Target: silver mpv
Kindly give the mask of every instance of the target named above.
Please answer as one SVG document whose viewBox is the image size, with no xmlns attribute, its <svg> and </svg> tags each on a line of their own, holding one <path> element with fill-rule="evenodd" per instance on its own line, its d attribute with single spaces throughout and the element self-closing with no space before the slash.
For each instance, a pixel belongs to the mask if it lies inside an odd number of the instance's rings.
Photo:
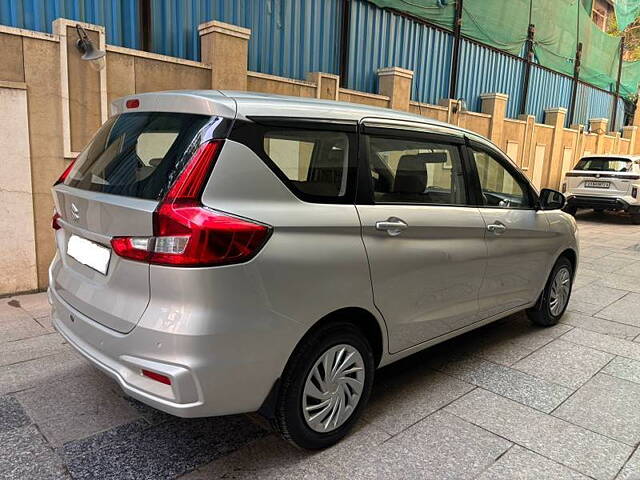
<svg viewBox="0 0 640 480">
<path fill-rule="evenodd" d="M 577 230 L 573 217 L 561 211 L 565 197 L 550 189 L 538 193 L 523 174 L 499 149 L 477 134 L 411 114 L 344 103 L 238 92 L 182 91 L 134 95 L 114 102 L 111 117 L 53 187 L 57 252 L 49 273 L 49 296 L 55 329 L 88 360 L 118 381 L 127 395 L 181 418 L 259 411 L 286 439 L 303 448 L 324 448 L 346 435 L 366 406 L 376 368 L 525 308 L 535 325 L 555 325 L 567 306 L 578 259 Z"/>
</svg>

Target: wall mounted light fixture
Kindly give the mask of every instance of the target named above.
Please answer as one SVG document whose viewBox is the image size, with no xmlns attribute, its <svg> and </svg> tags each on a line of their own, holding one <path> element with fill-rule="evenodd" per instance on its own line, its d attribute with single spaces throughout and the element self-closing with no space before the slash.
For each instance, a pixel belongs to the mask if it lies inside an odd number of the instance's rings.
<svg viewBox="0 0 640 480">
<path fill-rule="evenodd" d="M 76 44 L 77 49 L 82 53 L 81 59 L 84 60 L 89 61 L 91 66 L 98 71 L 102 70 L 105 66 L 105 58 L 106 52 L 95 47 L 89 38 L 83 27 L 76 23 L 76 29 L 78 37 Z"/>
</svg>

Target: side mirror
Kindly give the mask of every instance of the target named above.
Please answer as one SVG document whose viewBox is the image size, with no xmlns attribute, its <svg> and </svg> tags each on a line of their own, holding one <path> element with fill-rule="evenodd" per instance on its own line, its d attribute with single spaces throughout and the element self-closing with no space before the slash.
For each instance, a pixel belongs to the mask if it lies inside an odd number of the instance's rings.
<svg viewBox="0 0 640 480">
<path fill-rule="evenodd" d="M 566 199 L 564 195 L 560 192 L 555 190 L 545 188 L 541 190 L 539 198 L 539 206 L 541 210 L 556 210 L 564 208 L 566 204 Z"/>
</svg>

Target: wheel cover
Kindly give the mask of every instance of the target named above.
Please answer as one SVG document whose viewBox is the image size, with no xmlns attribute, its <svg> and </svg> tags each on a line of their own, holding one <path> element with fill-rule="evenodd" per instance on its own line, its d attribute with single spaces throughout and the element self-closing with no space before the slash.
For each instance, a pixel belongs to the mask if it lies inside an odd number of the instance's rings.
<svg viewBox="0 0 640 480">
<path fill-rule="evenodd" d="M 332 431 L 342 426 L 353 413 L 361 398 L 365 379 L 365 367 L 363 359 L 359 351 L 351 345 L 345 344 L 340 344 L 330 348 L 319 357 L 311 369 L 305 381 L 302 399 L 302 410 L 307 425 L 314 431 L 324 433 Z"/>
<path fill-rule="evenodd" d="M 549 300 L 549 306 L 551 313 L 555 316 L 559 315 L 564 309 L 569 299 L 571 284 L 571 276 L 568 268 L 564 267 L 558 270 L 552 282 Z"/>
</svg>

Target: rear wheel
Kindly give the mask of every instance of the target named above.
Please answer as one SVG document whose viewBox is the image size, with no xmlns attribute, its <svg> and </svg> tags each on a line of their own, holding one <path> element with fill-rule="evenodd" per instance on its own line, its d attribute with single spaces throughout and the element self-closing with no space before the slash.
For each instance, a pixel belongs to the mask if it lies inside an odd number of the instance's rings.
<svg viewBox="0 0 640 480">
<path fill-rule="evenodd" d="M 596 214 L 602 214 L 604 213 L 604 209 L 600 208 L 595 208 L 593 209 Z"/>
<path fill-rule="evenodd" d="M 635 213 L 631 215 L 631 219 L 632 223 L 636 225 L 640 225 L 640 213 Z"/>
<path fill-rule="evenodd" d="M 546 285 L 537 304 L 533 307 L 527 310 L 527 315 L 534 324 L 542 326 L 551 326 L 556 325 L 566 309 L 569 301 L 572 286 L 573 270 L 572 263 L 564 256 L 559 258 L 553 268 Z"/>
<path fill-rule="evenodd" d="M 346 323 L 334 323 L 322 327 L 311 335 L 296 349 L 283 374 L 275 415 L 275 426 L 284 438 L 300 448 L 319 449 L 333 445 L 347 435 L 359 417 L 370 396 L 375 366 L 371 347 L 362 332 L 353 325 Z"/>
<path fill-rule="evenodd" d="M 565 212 L 573 216 L 575 216 L 577 212 L 577 207 L 573 206 L 566 206 L 564 209 Z"/>
</svg>

